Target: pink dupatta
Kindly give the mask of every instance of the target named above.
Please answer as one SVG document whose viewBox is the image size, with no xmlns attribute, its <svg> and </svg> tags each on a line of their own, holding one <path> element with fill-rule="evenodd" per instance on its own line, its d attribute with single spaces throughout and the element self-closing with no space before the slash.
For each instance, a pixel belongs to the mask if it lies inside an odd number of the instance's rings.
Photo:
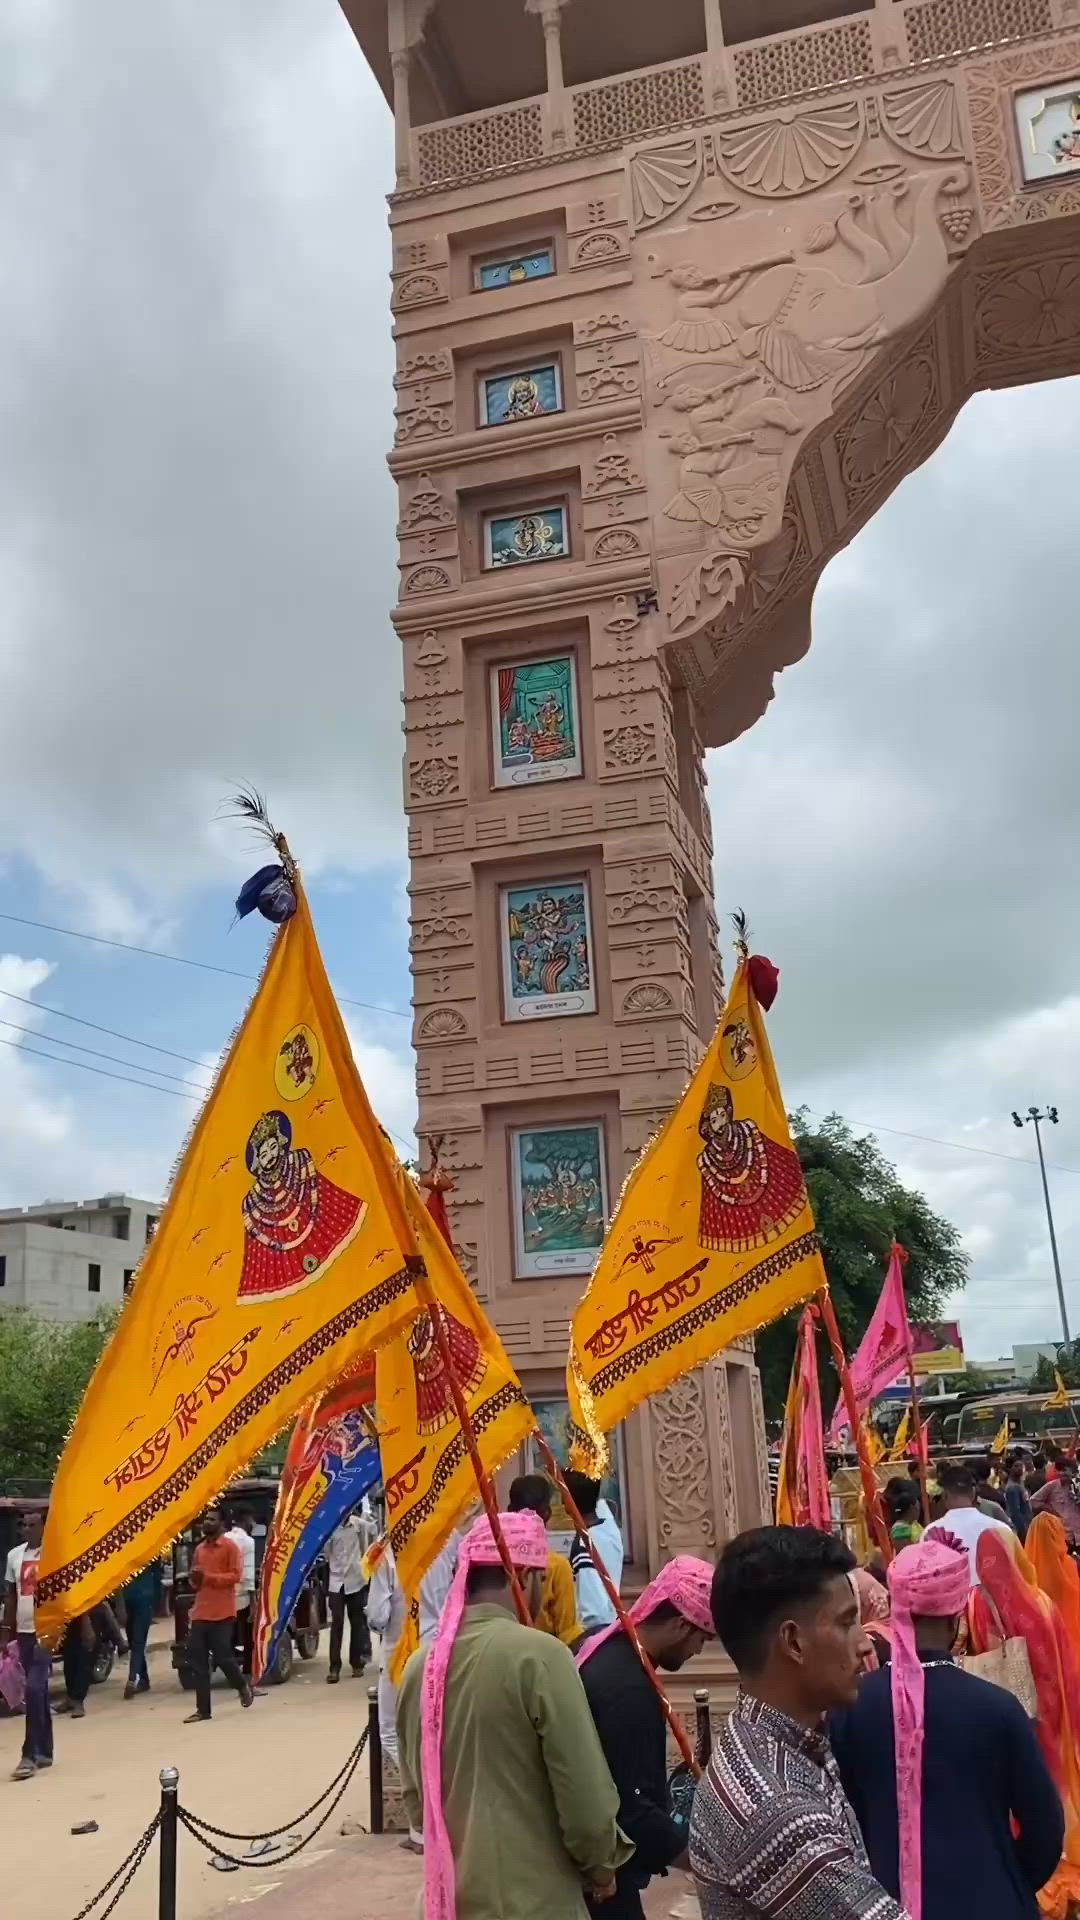
<svg viewBox="0 0 1080 1920">
<path fill-rule="evenodd" d="M 972 1581 L 967 1550 L 958 1542 L 951 1544 L 938 1534 L 897 1553 L 888 1570 L 892 1635 L 891 1686 L 899 1832 L 899 1873 L 901 1902 L 912 1920 L 922 1920 L 922 1803 L 925 1712 L 925 1674 L 916 1648 L 914 1619 L 921 1616 L 944 1618 L 963 1615 Z"/>
</svg>

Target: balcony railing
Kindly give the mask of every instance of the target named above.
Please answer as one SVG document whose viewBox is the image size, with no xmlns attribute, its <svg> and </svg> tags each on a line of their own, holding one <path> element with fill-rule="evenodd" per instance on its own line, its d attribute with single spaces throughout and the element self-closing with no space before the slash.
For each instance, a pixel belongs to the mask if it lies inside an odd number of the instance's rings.
<svg viewBox="0 0 1080 1920">
<path fill-rule="evenodd" d="M 699 122 L 716 110 L 752 109 L 879 74 L 891 75 L 922 62 L 1042 38 L 1064 24 L 1068 0 L 878 0 L 864 12 L 788 34 L 766 36 L 719 51 L 567 88 L 563 101 L 544 95 L 413 129 L 411 140 L 411 185 L 425 191 L 584 148 L 614 147 L 671 127 Z"/>
</svg>

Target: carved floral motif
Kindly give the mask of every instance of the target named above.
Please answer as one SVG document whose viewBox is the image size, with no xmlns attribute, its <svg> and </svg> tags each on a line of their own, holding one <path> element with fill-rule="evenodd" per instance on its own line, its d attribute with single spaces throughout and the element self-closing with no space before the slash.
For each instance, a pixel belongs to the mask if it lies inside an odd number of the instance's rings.
<svg viewBox="0 0 1080 1920">
<path fill-rule="evenodd" d="M 679 208 L 689 196 L 701 177 L 702 157 L 700 138 L 692 137 L 633 154 L 629 163 L 631 214 L 634 230 L 639 232 L 657 224 Z"/>
<path fill-rule="evenodd" d="M 1080 261 L 1072 256 L 1035 262 L 994 280 L 978 302 L 975 325 L 982 338 L 1000 351 L 1040 353 L 1080 339 Z"/>
<path fill-rule="evenodd" d="M 885 91 L 881 97 L 881 110 L 888 134 L 897 146 L 918 156 L 940 160 L 961 158 L 963 147 L 959 113 L 954 82 L 942 77 L 917 86 Z"/>
<path fill-rule="evenodd" d="M 391 303 L 395 309 L 409 308 L 447 299 L 447 294 L 439 278 L 430 273 L 413 273 L 398 283 Z"/>
<path fill-rule="evenodd" d="M 597 265 L 625 256 L 627 250 L 625 238 L 612 230 L 596 230 L 585 235 L 574 244 L 571 259 L 571 267 L 578 268 Z"/>
<path fill-rule="evenodd" d="M 642 483 L 640 476 L 632 469 L 628 453 L 621 446 L 615 433 L 606 433 L 603 438 L 603 451 L 596 457 L 593 476 L 587 483 L 584 490 L 587 497 L 598 498 L 612 492 L 641 488 Z"/>
<path fill-rule="evenodd" d="M 443 1006 L 433 1009 L 422 1018 L 417 1029 L 417 1040 L 424 1042 L 445 1042 L 464 1037 L 468 1031 L 466 1019 L 457 1009 Z"/>
<path fill-rule="evenodd" d="M 623 1017 L 641 1018 L 653 1015 L 667 1014 L 673 1011 L 674 1005 L 670 992 L 658 982 L 639 982 L 630 988 L 624 997 L 621 1010 Z"/>
<path fill-rule="evenodd" d="M 424 404 L 401 415 L 394 438 L 398 444 L 405 444 L 410 441 L 427 437 L 437 437 L 451 432 L 453 424 L 450 412 L 446 408 Z"/>
<path fill-rule="evenodd" d="M 604 751 L 606 760 L 627 769 L 633 769 L 656 757 L 656 728 L 651 722 L 643 725 L 628 725 L 612 730 L 604 729 Z"/>
<path fill-rule="evenodd" d="M 716 1549 L 717 1533 L 713 1506 L 704 1379 L 702 1372 L 693 1372 L 652 1398 L 648 1404 L 655 1431 L 653 1454 L 655 1464 L 659 1539 L 663 1549 L 695 1547 L 700 1553 Z"/>
<path fill-rule="evenodd" d="M 601 533 L 594 546 L 592 556 L 594 560 L 600 561 L 620 559 L 639 554 L 643 551 L 641 543 L 636 534 L 627 528 L 614 528 Z"/>
<path fill-rule="evenodd" d="M 416 488 L 402 513 L 400 531 L 404 533 L 411 533 L 424 526 L 445 526 L 453 524 L 455 516 L 452 510 L 443 500 L 433 482 L 429 473 L 423 472 L 418 477 Z"/>
<path fill-rule="evenodd" d="M 429 801 L 434 801 L 453 796 L 458 791 L 459 773 L 457 760 L 440 757 L 433 757 L 410 764 L 410 789 L 413 795 Z"/>
<path fill-rule="evenodd" d="M 763 197 L 792 197 L 818 188 L 838 174 L 852 159 L 863 137 L 862 108 L 858 99 L 811 109 L 792 115 L 788 113 L 748 126 L 732 129 L 721 126 L 714 130 L 713 140 L 720 171 L 734 184 Z"/>
<path fill-rule="evenodd" d="M 842 476 L 850 497 L 858 495 L 887 472 L 924 423 L 937 393 L 936 362 L 932 352 L 914 353 L 889 372 L 837 440 Z"/>
</svg>

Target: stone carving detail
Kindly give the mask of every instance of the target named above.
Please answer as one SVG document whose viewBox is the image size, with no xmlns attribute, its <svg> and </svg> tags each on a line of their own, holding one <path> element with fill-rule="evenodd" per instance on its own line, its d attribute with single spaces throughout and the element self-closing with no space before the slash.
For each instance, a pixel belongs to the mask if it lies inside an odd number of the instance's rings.
<svg viewBox="0 0 1080 1920">
<path fill-rule="evenodd" d="M 739 106 L 754 107 L 817 87 L 834 87 L 874 72 L 873 44 L 869 24 L 864 20 L 855 20 L 807 32 L 794 33 L 748 47 L 736 47 L 733 54 Z"/>
<path fill-rule="evenodd" d="M 607 340 L 594 350 L 596 363 L 592 371 L 577 376 L 577 396 L 579 404 L 583 406 L 618 398 L 623 395 L 633 395 L 640 392 L 640 374 L 637 367 L 616 364 L 614 344 Z"/>
<path fill-rule="evenodd" d="M 660 1545 L 665 1550 L 700 1542 L 701 1550 L 716 1549 L 717 1535 L 713 1507 L 704 1380 L 700 1371 L 685 1376 L 650 1401 L 650 1413 L 655 1426 L 654 1456 L 657 1478 L 657 1505 Z"/>
<path fill-rule="evenodd" d="M 403 596 L 445 591 L 451 587 L 450 575 L 443 567 L 428 565 L 416 568 L 405 577 L 402 587 Z"/>
<path fill-rule="evenodd" d="M 614 433 L 606 433 L 603 439 L 603 451 L 596 457 L 593 476 L 586 484 L 584 491 L 588 498 L 597 498 L 618 491 L 640 489 L 642 485 L 641 477 L 631 468 L 630 457 L 622 447 Z"/>
<path fill-rule="evenodd" d="M 419 381 L 447 376 L 452 373 L 452 365 L 449 354 L 441 350 L 417 353 L 405 359 L 393 381 L 396 388 Z"/>
<path fill-rule="evenodd" d="M 1049 0 L 998 0 L 991 10 L 984 0 L 924 0 L 924 4 L 907 6 L 904 10 L 910 60 L 917 62 L 975 47 L 990 39 L 1029 38 L 1052 32 L 1054 23 Z"/>
<path fill-rule="evenodd" d="M 419 184 L 426 187 L 458 180 L 499 167 L 540 159 L 543 153 L 543 133 L 540 103 L 533 101 L 502 108 L 496 112 L 419 128 L 417 134 Z"/>
<path fill-rule="evenodd" d="M 452 510 L 443 500 L 433 483 L 429 473 L 423 472 L 418 477 L 416 488 L 402 514 L 398 535 L 412 533 L 423 527 L 442 527 L 454 524 L 455 516 Z"/>
<path fill-rule="evenodd" d="M 433 1009 L 422 1018 L 417 1029 L 417 1039 L 421 1042 L 445 1042 L 464 1037 L 468 1031 L 467 1023 L 463 1015 L 456 1009 L 444 1006 Z"/>
<path fill-rule="evenodd" d="M 853 419 L 836 437 L 842 477 L 851 502 L 859 497 L 888 472 L 927 419 L 937 395 L 936 358 L 932 349 L 914 353 L 890 370 Z"/>
<path fill-rule="evenodd" d="M 573 326 L 575 345 L 587 344 L 601 338 L 625 336 L 633 332 L 633 328 L 625 318 L 616 312 L 605 312 L 592 317 L 574 320 Z"/>
<path fill-rule="evenodd" d="M 674 1003 L 670 992 L 658 982 L 639 982 L 630 988 L 623 1000 L 621 1012 L 623 1017 L 641 1018 L 670 1013 L 674 1010 Z"/>
<path fill-rule="evenodd" d="M 410 308 L 445 300 L 448 296 L 440 279 L 432 273 L 413 273 L 402 280 L 396 285 L 391 305 L 396 310 Z"/>
<path fill-rule="evenodd" d="M 593 549 L 592 558 L 596 561 L 621 559 L 643 552 L 642 545 L 636 534 L 627 528 L 614 528 L 601 533 Z"/>
<path fill-rule="evenodd" d="M 778 536 L 794 460 L 809 430 L 831 415 L 841 393 L 859 377 L 886 340 L 911 327 L 932 305 L 945 282 L 949 259 L 938 203 L 968 185 L 966 168 L 944 166 L 914 177 L 874 168 L 874 179 L 846 196 L 827 199 L 818 218 L 780 247 L 752 215 L 727 231 L 724 271 L 710 271 L 693 258 L 668 264 L 653 255 L 653 277 L 668 279 L 674 317 L 650 342 L 654 375 L 650 395 L 655 438 L 679 464 L 677 489 L 664 508 L 664 519 L 695 532 L 706 553 L 674 554 L 660 559 L 661 592 L 671 632 L 686 638 L 717 619 L 738 599 L 747 579 L 745 556 Z M 739 230 L 759 235 L 755 249 L 749 238 L 737 241 Z"/>
<path fill-rule="evenodd" d="M 750 1377 L 751 1399 L 761 1519 L 761 1524 L 768 1524 L 772 1515 L 772 1500 L 768 1467 L 768 1452 L 760 1374 L 756 1366 L 749 1368 Z"/>
<path fill-rule="evenodd" d="M 687 200 L 702 175 L 702 150 L 699 138 L 691 137 L 633 154 L 629 161 L 629 172 L 632 224 L 635 232 L 641 232 L 667 218 Z"/>
<path fill-rule="evenodd" d="M 610 261 L 625 257 L 628 251 L 625 236 L 610 230 L 596 230 L 581 237 L 573 245 L 570 263 L 572 269 L 600 265 Z"/>
<path fill-rule="evenodd" d="M 449 411 L 444 408 L 425 404 L 401 415 L 395 436 L 396 444 L 405 444 L 412 440 L 449 434 L 452 430 L 453 423 Z"/>
<path fill-rule="evenodd" d="M 792 504 L 787 512 L 779 534 L 751 557 L 746 567 L 743 591 L 737 607 L 731 605 L 711 621 L 706 630 L 710 640 L 718 641 L 734 634 L 738 628 L 747 626 L 773 601 L 785 593 L 797 566 L 806 559 L 808 550 L 801 518 Z"/>
<path fill-rule="evenodd" d="M 644 763 L 656 761 L 656 726 L 651 722 L 643 725 L 633 724 L 610 730 L 604 728 L 604 753 L 606 761 L 626 770 L 638 770 Z"/>
<path fill-rule="evenodd" d="M 579 147 L 614 140 L 623 140 L 679 123 L 700 119 L 706 109 L 701 61 L 693 59 L 610 81 L 578 88 L 572 94 L 575 145 Z"/>
<path fill-rule="evenodd" d="M 963 149 L 959 112 L 954 83 L 948 79 L 936 79 L 918 86 L 885 91 L 881 97 L 881 109 L 886 129 L 893 142 L 904 151 L 937 160 L 961 158 Z"/>
<path fill-rule="evenodd" d="M 412 796 L 431 802 L 453 798 L 459 794 L 459 766 L 456 758 L 432 757 L 424 760 L 410 762 L 410 792 Z"/>
<path fill-rule="evenodd" d="M 1046 48 L 1019 52 L 999 61 L 976 64 L 967 72 L 967 95 L 976 176 L 985 226 L 997 228 L 1073 214 L 1080 211 L 1080 191 L 1053 184 L 1044 192 L 1018 191 L 1006 118 L 1009 89 L 1022 83 L 1066 76 L 1080 69 L 1080 39 L 1055 43 L 1051 55 Z"/>
<path fill-rule="evenodd" d="M 1072 254 L 1063 257 L 1038 261 L 981 281 L 977 296 L 975 324 L 981 347 L 989 346 L 995 354 L 1051 352 L 1080 339 L 1080 261 Z"/>
<path fill-rule="evenodd" d="M 861 142 L 863 131 L 862 109 L 859 100 L 851 100 L 733 129 L 718 126 L 712 135 L 718 166 L 731 183 L 751 193 L 767 197 L 793 197 L 822 186 L 847 166 Z"/>
<path fill-rule="evenodd" d="M 429 948 L 440 945 L 460 945 L 468 943 L 471 937 L 468 924 L 448 907 L 445 894 L 439 889 L 428 898 L 423 916 L 416 920 L 412 944 L 417 948 Z M 454 1162 L 447 1160 L 446 1164 L 452 1166 Z"/>
</svg>

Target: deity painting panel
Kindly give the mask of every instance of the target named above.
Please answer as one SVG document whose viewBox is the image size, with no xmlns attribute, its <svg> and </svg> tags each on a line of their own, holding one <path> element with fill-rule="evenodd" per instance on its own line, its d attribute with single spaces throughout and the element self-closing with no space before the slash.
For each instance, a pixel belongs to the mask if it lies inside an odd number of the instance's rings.
<svg viewBox="0 0 1080 1920">
<path fill-rule="evenodd" d="M 526 253 L 478 263 L 475 272 L 477 288 L 481 290 L 498 289 L 540 278 L 553 276 L 555 269 L 554 248 L 548 245 L 539 247 Z"/>
<path fill-rule="evenodd" d="M 521 514 L 486 516 L 484 523 L 484 563 L 486 568 L 494 569 L 566 557 L 569 551 L 566 509 L 560 505 L 549 504 L 529 509 Z"/>
<path fill-rule="evenodd" d="M 512 1130 L 511 1141 L 516 1275 L 527 1278 L 592 1273 L 603 1241 L 608 1208 L 603 1129 L 598 1121 L 568 1126 Z"/>
<path fill-rule="evenodd" d="M 1080 78 L 1049 87 L 1029 89 L 1016 94 L 1014 104 L 1024 181 L 1042 183 L 1080 171 Z"/>
<path fill-rule="evenodd" d="M 626 1481 L 625 1445 L 623 1430 L 620 1426 L 609 1435 L 610 1469 L 602 1481 L 600 1497 L 607 1501 L 622 1530 L 626 1558 L 632 1558 L 632 1544 L 629 1527 L 629 1515 L 624 1493 Z M 561 1467 L 569 1465 L 569 1406 L 566 1398 L 532 1401 L 536 1425 Z M 553 1503 L 550 1527 L 552 1550 L 568 1553 L 574 1532 L 573 1524 L 556 1490 Z M 543 1474 L 546 1470 L 536 1443 L 530 1439 L 525 1445 L 525 1472 Z"/>
<path fill-rule="evenodd" d="M 500 931 L 503 965 L 505 1017 L 508 1021 L 544 1019 L 590 1013 L 596 1010 L 595 977 L 587 880 L 578 878 L 505 887 L 500 890 Z"/>
<path fill-rule="evenodd" d="M 484 378 L 481 383 L 481 425 L 488 426 L 507 424 L 561 411 L 563 406 L 559 363 L 552 362 Z"/>
<path fill-rule="evenodd" d="M 490 669 L 490 699 L 493 740 L 493 783 L 496 787 L 525 785 L 580 776 L 582 768 L 575 662 L 572 654 Z"/>
</svg>

